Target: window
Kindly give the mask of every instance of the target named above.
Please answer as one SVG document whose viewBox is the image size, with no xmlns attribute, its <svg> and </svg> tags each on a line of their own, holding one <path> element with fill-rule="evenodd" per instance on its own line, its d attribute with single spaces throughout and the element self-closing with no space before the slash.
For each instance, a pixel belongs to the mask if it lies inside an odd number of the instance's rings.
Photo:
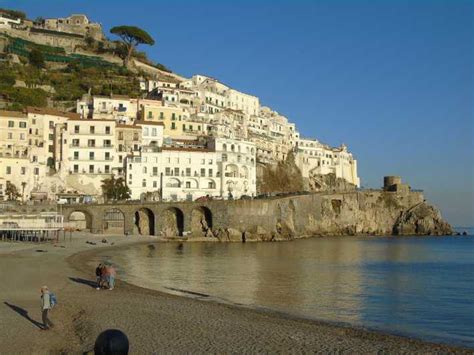
<svg viewBox="0 0 474 355">
<path fill-rule="evenodd" d="M 208 188 L 210 189 L 214 189 L 215 187 L 214 186 L 214 182 L 210 181 L 209 183 L 208 181 Z"/>
<path fill-rule="evenodd" d="M 93 134 L 95 133 L 95 126 L 90 126 L 90 133 Z"/>
<path fill-rule="evenodd" d="M 176 120 L 176 114 L 174 113 L 172 113 L 172 117 L 171 118 L 173 121 Z"/>
<path fill-rule="evenodd" d="M 205 176 L 205 168 L 201 168 L 200 171 L 200 176 L 203 177 Z"/>
<path fill-rule="evenodd" d="M 9 128 L 13 128 L 14 126 L 14 121 L 8 121 L 8 126 Z"/>
<path fill-rule="evenodd" d="M 94 172 L 94 165 L 89 165 L 89 173 L 93 174 Z"/>
<path fill-rule="evenodd" d="M 158 168 L 157 167 L 153 167 L 153 176 L 157 176 L 158 174 Z"/>
<path fill-rule="evenodd" d="M 157 129 L 156 128 L 152 128 L 152 136 L 156 137 L 157 135 Z"/>
<path fill-rule="evenodd" d="M 146 179 L 143 179 L 142 182 L 142 187 L 146 187 Z"/>
<path fill-rule="evenodd" d="M 21 175 L 25 175 L 26 173 L 26 167 L 21 167 Z"/>
<path fill-rule="evenodd" d="M 37 168 L 34 168 L 34 175 L 39 175 L 39 168 L 35 167 Z"/>
<path fill-rule="evenodd" d="M 112 147 L 111 142 L 111 140 L 104 140 L 103 143 L 104 147 L 107 147 L 108 148 Z"/>
<path fill-rule="evenodd" d="M 88 142 L 88 147 L 95 147 L 95 140 L 93 139 L 89 139 Z"/>
<path fill-rule="evenodd" d="M 9 132 L 8 135 L 8 139 L 13 139 L 13 133 Z"/>
<path fill-rule="evenodd" d="M 165 170 L 165 174 L 166 176 L 170 176 L 171 174 L 171 169 L 168 167 L 166 167 Z"/>
<path fill-rule="evenodd" d="M 104 170 L 105 173 L 110 173 L 110 166 L 109 165 L 105 165 Z"/>
<path fill-rule="evenodd" d="M 208 176 L 211 177 L 213 176 L 213 169 L 208 169 Z"/>
<path fill-rule="evenodd" d="M 50 139 L 48 140 L 54 140 L 54 134 L 49 134 L 48 138 Z"/>
<path fill-rule="evenodd" d="M 72 142 L 72 146 L 77 147 L 79 146 L 79 141 L 80 143 L 79 139 L 73 139 Z"/>
<path fill-rule="evenodd" d="M 78 173 L 79 171 L 79 164 L 78 166 L 77 164 L 73 166 L 73 171 L 74 173 Z"/>
<path fill-rule="evenodd" d="M 174 168 L 174 174 L 175 176 L 179 176 L 179 168 L 177 167 L 178 168 Z"/>
<path fill-rule="evenodd" d="M 54 153 L 54 146 L 53 145 L 49 145 L 48 148 L 48 152 L 52 153 L 53 151 Z"/>
<path fill-rule="evenodd" d="M 176 128 L 176 126 L 175 122 L 172 122 L 171 127 L 172 130 L 175 130 Z"/>
<path fill-rule="evenodd" d="M 186 188 L 191 188 L 191 182 L 187 181 L 186 184 Z"/>
<path fill-rule="evenodd" d="M 52 129 L 54 128 L 54 121 L 49 121 L 49 128 Z"/>
<path fill-rule="evenodd" d="M 107 161 L 111 160 L 110 157 L 110 152 L 105 152 L 105 160 Z"/>
<path fill-rule="evenodd" d="M 162 119 L 164 119 L 164 113 L 162 112 L 160 112 L 159 118 Z"/>
<path fill-rule="evenodd" d="M 80 131 L 80 126 L 79 125 L 75 125 L 74 128 L 74 133 L 78 134 Z"/>
<path fill-rule="evenodd" d="M 95 153 L 93 152 L 89 152 L 89 160 L 94 160 L 95 156 Z"/>
<path fill-rule="evenodd" d="M 227 154 L 223 154 L 222 157 L 222 161 L 225 162 L 227 161 Z"/>
<path fill-rule="evenodd" d="M 118 148 L 119 152 L 123 152 L 124 150 L 123 149 L 123 145 L 121 144 L 119 144 Z"/>
<path fill-rule="evenodd" d="M 137 141 L 138 139 L 139 141 L 139 135 L 136 131 L 133 136 L 133 140 Z"/>
<path fill-rule="evenodd" d="M 186 168 L 186 176 L 191 176 L 191 168 Z"/>
<path fill-rule="evenodd" d="M 205 164 L 205 159 L 201 159 L 201 164 L 205 165 L 203 164 Z"/>
<path fill-rule="evenodd" d="M 152 119 L 153 117 L 153 115 L 151 111 L 148 111 L 148 119 Z"/>
<path fill-rule="evenodd" d="M 111 133 L 111 129 L 110 126 L 106 126 L 105 128 L 105 132 L 106 134 L 110 134 Z"/>
<path fill-rule="evenodd" d="M 119 163 L 122 163 L 123 162 L 123 158 L 120 154 L 119 156 Z"/>
<path fill-rule="evenodd" d="M 143 167 L 143 174 L 147 174 L 147 167 Z"/>
<path fill-rule="evenodd" d="M 76 151 L 72 154 L 74 154 L 74 158 L 72 159 L 76 160 L 79 160 L 79 153 L 80 152 Z"/>
<path fill-rule="evenodd" d="M 157 188 L 157 181 L 153 181 L 153 188 Z"/>
<path fill-rule="evenodd" d="M 37 156 L 34 155 L 32 158 L 32 162 L 37 162 L 38 160 Z"/>
<path fill-rule="evenodd" d="M 143 131 L 143 135 L 146 136 L 150 135 L 149 134 L 149 128 L 148 127 L 144 127 Z"/>
<path fill-rule="evenodd" d="M 124 138 L 123 132 L 121 130 L 118 135 L 118 139 L 121 140 L 125 139 Z"/>
<path fill-rule="evenodd" d="M 213 164 L 213 160 L 211 159 L 209 159 L 208 164 L 211 165 Z"/>
<path fill-rule="evenodd" d="M 26 122 L 19 122 L 19 127 L 22 128 L 26 128 Z"/>
<path fill-rule="evenodd" d="M 8 166 L 6 168 L 6 174 L 9 175 L 11 174 L 11 168 L 12 167 Z"/>
</svg>

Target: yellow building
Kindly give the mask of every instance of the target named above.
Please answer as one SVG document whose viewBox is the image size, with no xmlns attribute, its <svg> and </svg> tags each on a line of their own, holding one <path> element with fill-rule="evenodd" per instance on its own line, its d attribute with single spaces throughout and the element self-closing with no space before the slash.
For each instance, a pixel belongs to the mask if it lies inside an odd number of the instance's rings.
<svg viewBox="0 0 474 355">
<path fill-rule="evenodd" d="M 176 138 L 186 136 L 183 130 L 184 121 L 188 120 L 190 114 L 185 109 L 173 106 L 164 106 L 158 101 L 152 103 L 148 102 L 142 105 L 141 118 L 143 121 L 162 122 L 164 129 L 163 134 L 165 138 L 170 137 Z"/>
</svg>

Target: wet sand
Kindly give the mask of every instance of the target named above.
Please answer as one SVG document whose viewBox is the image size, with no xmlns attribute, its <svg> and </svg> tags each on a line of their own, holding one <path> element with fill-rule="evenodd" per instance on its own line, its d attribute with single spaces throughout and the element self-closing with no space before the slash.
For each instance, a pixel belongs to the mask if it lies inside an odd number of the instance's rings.
<svg viewBox="0 0 474 355">
<path fill-rule="evenodd" d="M 95 237 L 89 236 L 74 236 L 73 242 L 66 241 L 56 245 L 44 245 L 0 247 L 0 353 L 42 353 L 83 352 L 91 350 L 98 334 L 105 329 L 116 328 L 123 330 L 129 337 L 132 353 L 170 352 L 174 353 L 235 352 L 289 352 L 296 353 L 319 352 L 376 353 L 380 352 L 401 353 L 474 353 L 472 350 L 428 343 L 407 338 L 306 320 L 294 319 L 271 312 L 259 311 L 172 295 L 137 287 L 118 280 L 116 289 L 112 291 L 105 290 L 97 291 L 91 284 L 95 274 L 88 264 L 98 251 L 111 245 L 99 243 L 103 236 Z M 41 331 L 38 323 L 41 319 L 39 296 L 39 288 L 45 283 L 56 293 L 59 303 L 50 315 L 56 327 L 49 331 Z M 115 247 L 132 243 L 156 241 L 156 238 L 136 237 L 106 237 L 110 241 L 114 240 Z M 98 245 L 85 244 L 86 240 L 94 241 Z"/>
</svg>

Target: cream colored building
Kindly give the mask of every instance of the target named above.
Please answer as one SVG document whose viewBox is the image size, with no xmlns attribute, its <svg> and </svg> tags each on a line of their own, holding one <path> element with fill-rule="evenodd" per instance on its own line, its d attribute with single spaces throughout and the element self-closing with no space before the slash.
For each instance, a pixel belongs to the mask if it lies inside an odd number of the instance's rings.
<svg viewBox="0 0 474 355">
<path fill-rule="evenodd" d="M 320 175 L 335 174 L 336 178 L 341 178 L 360 188 L 360 180 L 357 174 L 357 161 L 347 149 L 345 145 L 335 148 L 330 147 L 312 139 L 299 139 L 297 147 L 296 162 L 302 173 L 303 177 L 309 177 L 313 174 Z"/>
<path fill-rule="evenodd" d="M 122 168 L 123 164 L 119 162 L 115 147 L 116 137 L 116 121 L 96 119 L 91 120 L 83 119 L 69 119 L 67 123 L 67 129 L 64 135 L 65 142 L 64 157 L 64 163 L 61 173 L 64 178 L 66 187 L 71 190 L 90 195 L 101 195 L 101 188 L 102 180 L 111 177 L 114 172 Z"/>
<path fill-rule="evenodd" d="M 143 147 L 140 157 L 130 157 L 127 162 L 127 184 L 132 192 L 132 199 L 139 199 L 148 193 L 162 194 L 164 200 L 193 200 L 206 195 L 225 198 L 238 198 L 244 195 L 255 195 L 256 189 L 255 146 L 247 142 L 217 138 L 203 141 L 175 141 L 159 150 L 148 147 Z"/>
<path fill-rule="evenodd" d="M 39 182 L 40 179 L 46 175 L 45 166 L 45 158 L 41 155 L 32 155 L 31 150 L 28 144 L 28 117 L 25 113 L 6 111 L 0 111 L 0 182 L 3 192 L 6 187 L 7 181 L 16 186 L 17 190 L 22 194 L 22 198 L 26 199 L 30 193 Z"/>
</svg>

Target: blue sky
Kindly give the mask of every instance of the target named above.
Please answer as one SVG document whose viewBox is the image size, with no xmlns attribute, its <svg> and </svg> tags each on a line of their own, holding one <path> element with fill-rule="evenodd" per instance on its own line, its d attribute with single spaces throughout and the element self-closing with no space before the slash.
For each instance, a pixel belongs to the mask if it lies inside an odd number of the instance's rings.
<svg viewBox="0 0 474 355">
<path fill-rule="evenodd" d="M 284 114 L 296 123 L 303 136 L 310 136 L 332 145 L 347 144 L 358 160 L 363 186 L 381 187 L 383 175 L 399 174 L 414 188 L 424 189 L 428 199 L 440 207 L 445 217 L 454 225 L 474 225 L 474 85 L 473 81 L 474 45 L 474 1 L 468 1 L 241 1 L 110 1 L 0 0 L 0 7 L 14 8 L 26 11 L 30 18 L 66 16 L 72 13 L 85 13 L 92 19 L 103 24 L 107 32 L 113 25 L 137 25 L 147 30 L 157 40 L 154 47 L 141 47 L 155 60 L 186 76 L 198 73 L 212 76 L 240 90 L 259 96 L 262 103 Z"/>
</svg>

